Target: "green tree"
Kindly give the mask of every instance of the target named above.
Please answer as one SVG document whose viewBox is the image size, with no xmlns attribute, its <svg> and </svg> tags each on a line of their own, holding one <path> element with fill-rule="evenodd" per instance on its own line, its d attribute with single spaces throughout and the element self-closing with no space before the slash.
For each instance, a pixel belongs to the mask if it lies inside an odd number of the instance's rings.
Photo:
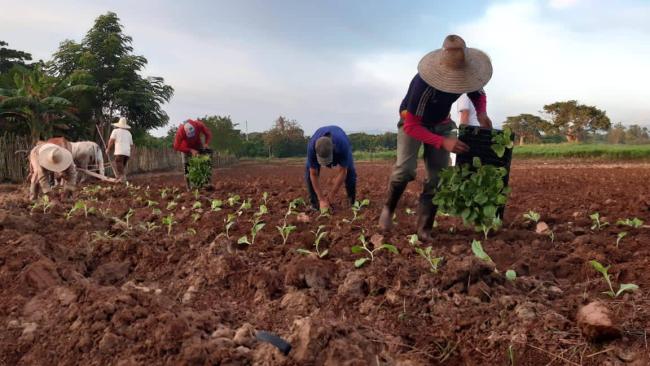
<svg viewBox="0 0 650 366">
<path fill-rule="evenodd" d="M 3 47 L 8 45 L 8 43 L 0 40 L 0 75 L 6 73 L 15 66 L 19 65 L 24 67 L 27 66 L 27 61 L 31 61 L 33 57 L 29 53 Z"/>
<path fill-rule="evenodd" d="M 614 144 L 624 144 L 626 135 L 626 129 L 624 125 L 620 122 L 612 126 L 607 133 L 607 142 Z"/>
<path fill-rule="evenodd" d="M 627 142 L 632 143 L 647 143 L 650 139 L 647 127 L 643 127 L 637 124 L 634 124 L 629 126 L 625 134 L 625 138 Z"/>
<path fill-rule="evenodd" d="M 237 124 L 232 121 L 230 116 L 206 116 L 200 119 L 210 130 L 212 133 L 212 139 L 210 145 L 213 150 L 232 154 L 239 155 L 243 147 L 243 142 L 240 130 L 236 129 Z"/>
<path fill-rule="evenodd" d="M 519 139 L 519 144 L 524 145 L 525 141 L 534 142 L 541 140 L 543 132 L 550 130 L 550 123 L 541 118 L 541 117 L 529 114 L 519 114 L 521 115 L 507 117 L 506 121 L 503 124 L 503 126 L 511 129 Z"/>
<path fill-rule="evenodd" d="M 287 119 L 286 117 L 280 116 L 275 122 L 274 127 L 267 131 L 264 138 L 270 156 L 279 157 L 287 157 L 302 156 L 306 155 L 307 143 L 308 141 L 304 134 L 304 132 L 297 121 Z"/>
<path fill-rule="evenodd" d="M 268 156 L 268 148 L 265 142 L 265 133 L 259 132 L 254 132 L 249 134 L 243 138 L 243 142 L 242 149 L 239 156 L 254 157 L 264 157 Z"/>
<path fill-rule="evenodd" d="M 78 75 L 74 74 L 67 78 L 57 78 L 45 73 L 39 66 L 31 70 L 23 69 L 23 71 L 14 75 L 13 82 L 9 88 L 0 89 L 0 115 L 13 123 L 25 123 L 33 142 L 53 136 L 55 130 L 67 130 L 71 127 L 68 124 L 77 120 L 76 109 L 70 99 L 80 94 L 95 92 L 95 87 L 82 83 L 83 78 Z"/>
<path fill-rule="evenodd" d="M 551 119 L 552 129 L 564 135 L 569 142 L 578 142 L 586 137 L 587 133 L 593 133 L 599 130 L 605 131 L 611 127 L 611 122 L 605 112 L 593 106 L 583 105 L 574 100 L 553 103 L 543 106 L 544 111 L 550 115 Z"/>
<path fill-rule="evenodd" d="M 124 33 L 118 17 L 115 13 L 109 12 L 98 17 L 80 44 L 70 40 L 62 42 L 49 65 L 50 69 L 63 78 L 81 70 L 92 76 L 93 82 L 98 91 L 92 104 L 90 119 L 96 121 L 104 133 L 108 133 L 109 125 L 119 115 L 126 116 L 135 130 L 145 130 L 165 126 L 168 121 L 168 115 L 162 110 L 161 105 L 169 101 L 173 94 L 173 88 L 165 84 L 163 78 L 140 76 L 148 62 L 145 57 L 133 54 L 132 38 Z"/>
</svg>

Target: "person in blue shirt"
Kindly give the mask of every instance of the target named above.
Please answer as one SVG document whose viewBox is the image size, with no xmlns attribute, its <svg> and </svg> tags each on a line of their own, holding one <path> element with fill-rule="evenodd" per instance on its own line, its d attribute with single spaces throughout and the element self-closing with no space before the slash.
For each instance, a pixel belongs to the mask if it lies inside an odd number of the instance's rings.
<svg viewBox="0 0 650 366">
<path fill-rule="evenodd" d="M 344 183 L 350 204 L 353 204 L 356 198 L 356 172 L 354 166 L 350 141 L 345 133 L 340 127 L 332 125 L 319 128 L 311 137 L 308 143 L 305 176 L 306 185 L 309 192 L 311 204 L 313 208 L 318 210 L 331 209 L 330 203 L 334 201 L 336 195 Z M 325 193 L 319 181 L 320 169 L 323 166 L 336 169 L 336 176 L 331 187 L 327 193 Z"/>
</svg>

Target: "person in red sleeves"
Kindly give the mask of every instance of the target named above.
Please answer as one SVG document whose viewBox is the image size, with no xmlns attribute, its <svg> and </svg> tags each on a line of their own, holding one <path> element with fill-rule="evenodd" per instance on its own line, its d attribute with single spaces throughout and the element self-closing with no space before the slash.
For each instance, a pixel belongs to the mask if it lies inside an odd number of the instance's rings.
<svg viewBox="0 0 650 366">
<path fill-rule="evenodd" d="M 188 167 L 190 157 L 200 155 L 210 155 L 213 151 L 208 147 L 212 136 L 211 131 L 206 127 L 204 123 L 198 120 L 193 120 L 189 119 L 181 123 L 178 127 L 173 145 L 173 148 L 177 151 L 183 153 L 183 162 L 185 179 L 187 184 Z"/>
</svg>

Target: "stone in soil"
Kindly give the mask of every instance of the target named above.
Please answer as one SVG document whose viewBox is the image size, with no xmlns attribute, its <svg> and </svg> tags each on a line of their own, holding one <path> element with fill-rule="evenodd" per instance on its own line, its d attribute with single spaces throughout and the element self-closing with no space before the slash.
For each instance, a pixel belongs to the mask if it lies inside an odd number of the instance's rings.
<svg viewBox="0 0 650 366">
<path fill-rule="evenodd" d="M 612 313 L 606 305 L 599 301 L 595 301 L 586 305 L 579 309 L 576 317 L 578 325 L 583 335 L 588 339 L 595 342 L 613 339 L 619 337 L 621 334 L 620 330 L 612 317 Z"/>
</svg>

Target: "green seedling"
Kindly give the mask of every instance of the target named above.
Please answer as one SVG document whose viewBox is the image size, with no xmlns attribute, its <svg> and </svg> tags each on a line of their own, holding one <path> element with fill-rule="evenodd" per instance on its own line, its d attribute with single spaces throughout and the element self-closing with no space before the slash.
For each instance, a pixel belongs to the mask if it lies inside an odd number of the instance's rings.
<svg viewBox="0 0 650 366">
<path fill-rule="evenodd" d="M 393 215 L 391 219 L 392 219 L 393 225 L 397 225 L 397 214 L 395 213 L 393 213 Z"/>
<path fill-rule="evenodd" d="M 250 209 L 252 206 L 252 199 L 246 199 L 240 206 L 240 207 L 237 212 L 240 216 L 242 215 L 244 211 Z"/>
<path fill-rule="evenodd" d="M 76 211 L 82 209 L 85 204 L 83 201 L 77 201 L 73 206 L 65 215 L 65 219 L 68 220 L 69 220 Z"/>
<path fill-rule="evenodd" d="M 231 207 L 233 207 L 240 202 L 240 196 L 238 195 L 231 195 L 227 200 L 228 205 Z"/>
<path fill-rule="evenodd" d="M 628 218 L 624 220 L 618 220 L 616 224 L 618 225 L 622 225 L 627 226 L 634 228 L 639 228 L 643 226 L 644 222 L 644 221 L 640 219 L 635 217 L 636 218 L 630 219 Z"/>
<path fill-rule="evenodd" d="M 417 246 L 419 243 L 419 239 L 417 234 L 412 234 L 412 235 L 407 236 L 409 244 L 412 246 Z"/>
<path fill-rule="evenodd" d="M 512 344 L 508 346 L 507 352 L 510 366 L 515 366 L 515 353 Z"/>
<path fill-rule="evenodd" d="M 108 231 L 100 232 L 102 231 L 96 231 L 92 233 L 92 241 L 93 243 L 97 241 L 108 240 L 117 240 L 121 239 L 124 234 L 124 233 L 117 235 L 113 235 Z"/>
<path fill-rule="evenodd" d="M 175 214 L 171 213 L 167 216 L 162 218 L 162 224 L 166 226 L 167 226 L 168 237 L 169 235 L 170 237 L 172 229 L 173 225 L 177 222 L 174 219 L 174 215 Z"/>
<path fill-rule="evenodd" d="M 353 213 L 353 216 L 351 220 L 345 219 L 343 220 L 344 222 L 351 223 L 357 220 L 362 218 L 362 216 L 359 216 L 359 212 L 360 212 L 362 208 L 368 206 L 370 202 L 369 199 L 365 199 L 361 201 L 355 201 L 351 208 Z"/>
<path fill-rule="evenodd" d="M 193 228 L 188 228 L 187 231 L 188 234 L 191 235 L 196 235 L 197 231 Z"/>
<path fill-rule="evenodd" d="M 238 244 L 242 244 L 253 245 L 255 241 L 255 239 L 257 235 L 263 228 L 266 224 L 262 222 L 257 218 L 253 221 L 253 224 L 250 233 L 251 238 L 249 242 L 249 240 L 247 236 L 243 236 L 239 238 L 237 242 Z"/>
<path fill-rule="evenodd" d="M 193 195 L 196 201 L 197 199 L 198 201 L 199 197 L 200 194 L 198 189 L 196 189 L 193 191 Z"/>
<path fill-rule="evenodd" d="M 171 211 L 169 210 L 173 210 L 177 207 L 178 203 L 174 201 L 172 201 L 168 203 L 166 207 L 166 210 Z"/>
<path fill-rule="evenodd" d="M 157 201 L 149 200 L 148 199 L 146 203 L 147 207 L 151 207 L 156 206 L 159 204 Z"/>
<path fill-rule="evenodd" d="M 554 243 L 555 236 L 554 231 L 553 231 L 549 229 L 547 234 L 549 237 L 552 243 Z"/>
<path fill-rule="evenodd" d="M 192 219 L 194 223 L 198 221 L 201 217 L 201 214 L 199 213 L 196 213 L 192 214 Z"/>
<path fill-rule="evenodd" d="M 260 217 L 268 213 L 269 212 L 267 206 L 263 204 L 261 206 L 260 204 L 258 211 L 253 216 Z"/>
<path fill-rule="evenodd" d="M 494 264 L 493 260 L 491 258 L 484 250 L 480 241 L 474 240 L 473 239 L 471 246 L 472 251 L 475 256 L 481 260 L 482 260 L 489 263 Z"/>
<path fill-rule="evenodd" d="M 227 216 L 227 218 L 225 220 L 225 233 L 227 238 L 230 239 L 229 232 L 230 229 L 236 222 L 237 215 L 229 213 Z"/>
<path fill-rule="evenodd" d="M 524 214 L 523 213 L 523 217 L 529 222 L 537 223 L 540 219 L 540 214 L 534 211 L 531 210 Z"/>
<path fill-rule="evenodd" d="M 416 211 L 410 208 L 406 208 L 405 211 L 406 214 L 410 216 L 415 215 Z"/>
<path fill-rule="evenodd" d="M 35 209 L 42 208 L 44 215 L 52 206 L 52 204 L 49 198 L 49 197 L 50 196 L 44 195 L 40 198 L 40 201 L 35 202 L 31 207 L 31 211 L 34 211 Z"/>
<path fill-rule="evenodd" d="M 196 203 L 195 201 L 192 207 L 193 210 L 197 210 L 202 208 L 202 203 L 200 201 L 196 201 Z"/>
<path fill-rule="evenodd" d="M 164 188 L 160 190 L 160 195 L 162 200 L 166 199 L 169 189 L 168 188 Z"/>
<path fill-rule="evenodd" d="M 490 231 L 496 231 L 501 227 L 502 223 L 501 219 L 498 217 L 494 217 L 489 224 L 482 223 L 477 230 L 478 232 L 478 230 L 482 231 L 484 235 L 484 239 L 487 240 Z"/>
<path fill-rule="evenodd" d="M 152 214 L 157 216 L 162 214 L 162 211 L 158 208 L 153 208 L 152 210 Z"/>
<path fill-rule="evenodd" d="M 512 131 L 508 128 L 504 128 L 501 134 L 496 132 L 498 131 L 492 130 L 492 143 L 491 148 L 499 158 L 503 157 L 507 149 L 512 149 L 514 145 L 512 138 Z"/>
<path fill-rule="evenodd" d="M 618 233 L 616 242 L 616 246 L 618 249 L 621 240 L 628 234 L 626 231 L 623 231 Z"/>
<path fill-rule="evenodd" d="M 517 279 L 517 275 L 516 271 L 510 269 L 506 271 L 505 276 L 508 281 L 514 281 Z"/>
<path fill-rule="evenodd" d="M 609 225 L 609 223 L 605 221 L 601 221 L 600 216 L 600 215 L 597 211 L 589 216 L 592 220 L 592 224 L 591 228 L 592 230 L 596 229 L 600 230 L 604 227 L 608 225 Z"/>
<path fill-rule="evenodd" d="M 397 249 L 394 245 L 388 244 L 383 244 L 372 249 L 369 248 L 372 243 L 368 243 L 365 238 L 364 234 L 360 234 L 359 238 L 358 238 L 362 245 L 360 247 L 359 245 L 353 246 L 351 248 L 352 253 L 356 254 L 361 253 L 365 251 L 367 255 L 362 258 L 355 260 L 354 264 L 356 268 L 360 268 L 369 261 L 373 262 L 375 257 L 375 253 L 379 251 L 384 249 L 389 251 L 395 254 L 399 253 Z"/>
<path fill-rule="evenodd" d="M 295 214 L 298 212 L 294 211 L 297 209 L 299 205 L 305 205 L 305 202 L 303 198 L 296 198 L 289 203 L 289 207 L 286 213 L 285 214 L 285 222 L 289 215 Z"/>
<path fill-rule="evenodd" d="M 617 297 L 621 294 L 626 291 L 632 292 L 638 289 L 638 285 L 634 284 L 620 284 L 618 291 L 614 292 L 613 286 L 611 280 L 611 276 L 608 272 L 610 266 L 604 267 L 602 264 L 595 260 L 591 260 L 590 263 L 595 270 L 602 274 L 603 277 L 609 288 L 609 291 L 603 292 L 613 298 Z"/>
<path fill-rule="evenodd" d="M 129 209 L 125 215 L 125 219 L 126 227 L 129 228 L 131 227 L 129 222 L 131 217 L 135 214 L 135 211 L 133 209 L 129 208 Z"/>
<path fill-rule="evenodd" d="M 269 196 L 268 192 L 263 192 L 262 196 L 263 202 L 265 206 L 267 205 L 267 201 Z"/>
<path fill-rule="evenodd" d="M 142 229 L 148 231 L 146 232 L 150 232 L 160 227 L 153 222 L 146 222 L 144 223 L 140 223 L 139 226 Z"/>
<path fill-rule="evenodd" d="M 110 213 L 111 213 L 111 209 L 109 208 L 99 208 L 98 210 L 101 216 L 104 217 L 109 217 Z"/>
<path fill-rule="evenodd" d="M 432 247 L 430 246 L 425 248 L 417 247 L 416 246 L 415 251 L 421 256 L 429 263 L 430 267 L 430 271 L 433 273 L 437 273 L 440 262 L 445 258 L 441 257 L 436 257 L 432 255 Z"/>
<path fill-rule="evenodd" d="M 289 236 L 296 228 L 297 227 L 292 225 L 288 225 L 285 221 L 282 226 L 276 226 L 277 230 L 279 231 L 283 241 L 282 245 L 285 245 L 287 241 Z"/>
<path fill-rule="evenodd" d="M 321 209 L 320 210 L 320 216 L 319 214 L 318 219 L 322 218 L 326 218 L 331 216 L 330 213 L 330 209 L 328 208 L 323 208 Z"/>
<path fill-rule="evenodd" d="M 217 212 L 221 210 L 222 210 L 223 201 L 216 199 L 212 200 L 211 201 L 211 209 L 213 212 Z"/>
<path fill-rule="evenodd" d="M 297 251 L 302 254 L 315 254 L 318 258 L 322 258 L 326 256 L 330 251 L 327 249 L 321 252 L 319 247 L 321 240 L 329 233 L 326 231 L 322 231 L 325 226 L 320 224 L 316 232 L 312 231 L 315 236 L 314 242 L 315 252 L 300 248 Z"/>
</svg>

